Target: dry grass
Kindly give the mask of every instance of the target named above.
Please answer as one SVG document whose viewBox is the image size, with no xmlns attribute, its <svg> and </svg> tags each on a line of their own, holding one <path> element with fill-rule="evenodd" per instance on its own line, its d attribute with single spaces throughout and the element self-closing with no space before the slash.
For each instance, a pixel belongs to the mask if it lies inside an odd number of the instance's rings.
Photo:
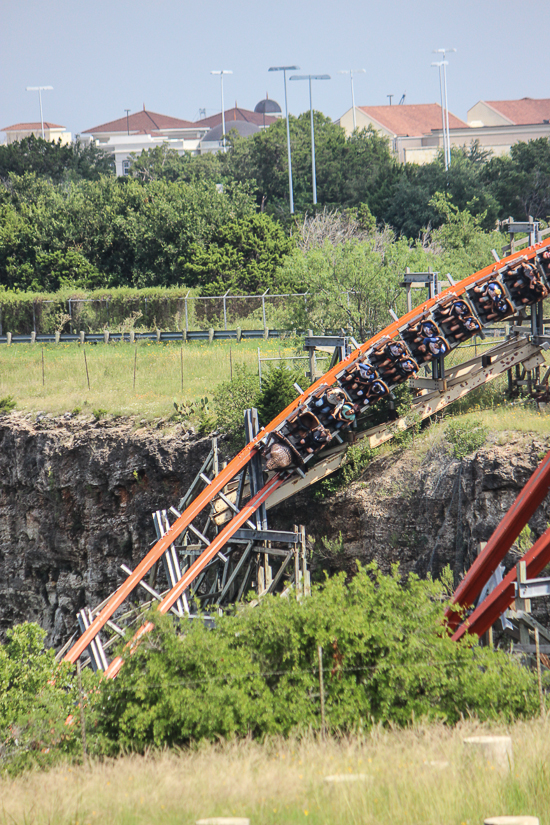
<svg viewBox="0 0 550 825">
<path fill-rule="evenodd" d="M 145 757 L 128 757 L 84 767 L 63 767 L 44 773 L 32 773 L 17 779 L 0 781 L 1 823 L 47 823 L 51 825 L 109 823 L 129 825 L 193 823 L 199 818 L 214 816 L 250 816 L 252 825 L 290 823 L 390 825 L 479 825 L 487 815 L 526 814 L 539 816 L 542 823 L 550 821 L 550 796 L 548 786 L 550 767 L 550 725 L 547 718 L 492 731 L 512 734 L 515 764 L 511 772 L 500 773 L 494 766 L 469 759 L 462 743 L 463 737 L 480 732 L 480 727 L 468 722 L 452 730 L 438 725 L 400 732 L 376 730 L 368 736 L 340 741 L 332 740 L 273 741 L 263 745 L 251 742 L 199 747 L 195 752 L 169 753 Z M 336 774 L 368 774 L 364 781 L 328 786 L 323 777 Z"/>
<path fill-rule="evenodd" d="M 20 344 L 0 348 L 0 398 L 11 395 L 16 399 L 18 411 L 42 411 L 57 414 L 79 408 L 84 412 L 99 409 L 118 415 L 168 416 L 173 412 L 173 399 L 193 400 L 212 393 L 218 383 L 230 378 L 230 342 L 193 342 L 183 346 L 183 393 L 181 387 L 181 346 L 174 344 L 142 343 L 136 347 L 129 344 L 85 345 L 90 384 L 88 390 L 83 348 L 77 344 L 66 344 L 41 346 Z M 259 346 L 263 356 L 294 355 L 300 343 L 295 340 L 274 341 L 245 341 L 231 344 L 232 365 L 244 364 L 257 374 Z M 135 392 L 133 386 L 136 351 L 137 361 Z M 44 385 L 42 374 L 42 351 L 44 355 Z M 305 366 L 307 361 L 295 362 Z"/>
</svg>

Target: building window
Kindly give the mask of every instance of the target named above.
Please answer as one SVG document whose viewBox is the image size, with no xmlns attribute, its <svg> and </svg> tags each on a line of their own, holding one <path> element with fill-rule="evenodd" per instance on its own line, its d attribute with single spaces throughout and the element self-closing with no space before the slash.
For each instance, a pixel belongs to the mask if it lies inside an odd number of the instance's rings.
<svg viewBox="0 0 550 825">
<path fill-rule="evenodd" d="M 122 163 L 122 172 L 123 176 L 127 176 L 129 175 L 130 167 L 130 161 L 128 160 L 123 160 Z"/>
</svg>

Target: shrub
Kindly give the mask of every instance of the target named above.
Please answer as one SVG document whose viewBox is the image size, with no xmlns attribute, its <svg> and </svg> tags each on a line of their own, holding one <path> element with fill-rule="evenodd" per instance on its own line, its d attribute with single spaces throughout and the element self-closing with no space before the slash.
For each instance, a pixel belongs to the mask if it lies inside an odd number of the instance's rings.
<svg viewBox="0 0 550 825">
<path fill-rule="evenodd" d="M 396 566 L 391 575 L 382 575 L 375 565 L 360 569 L 349 584 L 342 573 L 313 588 L 311 597 L 298 601 L 294 598 L 266 597 L 259 606 L 217 618 L 215 629 L 207 630 L 202 622 L 185 622 L 179 637 L 170 618 L 151 612 L 154 630 L 127 661 L 116 681 L 102 685 L 104 703 L 98 729 L 111 751 L 180 745 L 203 738 L 251 735 L 283 734 L 321 728 L 317 645 L 324 651 L 326 717 L 330 728 L 345 733 L 381 724 L 409 725 L 414 719 L 456 721 L 471 713 L 482 719 L 515 719 L 538 713 L 537 678 L 504 652 L 471 646 L 471 638 L 455 644 L 443 629 L 442 619 L 452 578 L 448 572 L 440 583 L 410 575 L 404 582 Z"/>
<path fill-rule="evenodd" d="M 214 394 L 214 401 L 216 410 L 218 426 L 220 430 L 229 436 L 231 446 L 242 446 L 244 442 L 244 411 L 248 408 L 257 406 L 259 391 L 259 379 L 247 369 L 245 365 L 237 365 L 234 372 L 233 380 L 222 382 L 216 388 Z"/>
<path fill-rule="evenodd" d="M 480 448 L 485 443 L 488 431 L 488 428 L 482 424 L 479 420 L 467 420 L 454 419 L 447 425 L 445 433 L 447 439 L 453 447 L 453 454 L 455 458 L 461 459 Z"/>
<path fill-rule="evenodd" d="M 258 396 L 257 405 L 260 423 L 264 426 L 269 423 L 297 397 L 297 392 L 293 383 L 297 383 L 303 387 L 304 382 L 302 374 L 282 363 L 278 366 L 270 368 L 266 375 L 262 375 L 262 388 Z"/>
<path fill-rule="evenodd" d="M 12 395 L 8 395 L 0 399 L 0 414 L 6 414 L 12 411 L 16 407 L 16 402 Z"/>
<path fill-rule="evenodd" d="M 7 641 L 0 648 L 0 767 L 11 774 L 33 766 L 46 767 L 64 758 L 80 758 L 82 751 L 81 730 L 78 717 L 79 692 L 69 664 L 56 664 L 54 650 L 44 648 L 45 631 L 34 623 L 25 623 L 7 631 Z M 98 693 L 92 690 L 99 680 L 87 669 L 82 675 L 85 700 L 88 714 Z"/>
</svg>

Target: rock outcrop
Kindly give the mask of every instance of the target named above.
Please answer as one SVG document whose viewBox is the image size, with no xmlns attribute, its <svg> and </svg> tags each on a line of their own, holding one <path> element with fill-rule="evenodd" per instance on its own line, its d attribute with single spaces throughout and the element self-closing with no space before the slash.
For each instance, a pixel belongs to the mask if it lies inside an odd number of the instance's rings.
<svg viewBox="0 0 550 825">
<path fill-rule="evenodd" d="M 14 414 L 0 418 L 0 636 L 12 625 L 26 620 L 37 621 L 48 631 L 48 642 L 59 647 L 76 628 L 75 613 L 84 605 L 96 605 L 122 581 L 121 562 L 133 567 L 142 559 L 154 538 L 152 511 L 176 504 L 198 471 L 210 447 L 210 440 L 189 435 L 181 425 L 156 427 L 126 420 L 36 417 Z M 383 454 L 371 462 L 360 480 L 323 501 L 312 488 L 269 512 L 272 525 L 287 529 L 294 523 L 304 523 L 310 540 L 313 575 L 344 570 L 352 574 L 357 560 L 366 563 L 375 559 L 384 571 L 398 562 L 403 572 L 438 575 L 446 564 L 451 566 L 456 582 L 475 557 L 479 542 L 487 540 L 548 448 L 541 436 L 502 432 L 473 454 L 461 460 L 454 459 L 442 438 L 430 445 L 424 438 L 410 449 Z M 537 538 L 550 522 L 550 504 L 546 500 L 529 524 Z M 513 551 L 507 560 L 508 567 L 516 561 Z"/>
<path fill-rule="evenodd" d="M 157 429 L 130 421 L 111 420 L 95 421 L 82 419 L 22 416 L 14 414 L 0 418 L 0 635 L 12 625 L 26 620 L 39 622 L 48 632 L 48 641 L 56 646 L 64 642 L 76 628 L 75 614 L 83 605 L 96 605 L 122 581 L 121 562 L 132 567 L 144 556 L 155 536 L 151 515 L 154 510 L 176 504 L 198 471 L 210 447 L 210 440 L 190 437 L 181 426 Z"/>
</svg>

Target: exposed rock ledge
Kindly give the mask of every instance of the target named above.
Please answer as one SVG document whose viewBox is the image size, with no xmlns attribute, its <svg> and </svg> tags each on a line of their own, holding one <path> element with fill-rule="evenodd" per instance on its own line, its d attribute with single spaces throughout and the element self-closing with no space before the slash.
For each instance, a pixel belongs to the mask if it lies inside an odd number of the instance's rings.
<svg viewBox="0 0 550 825">
<path fill-rule="evenodd" d="M 50 644 L 61 645 L 75 628 L 75 613 L 85 604 L 98 604 L 122 579 L 121 562 L 133 567 L 144 556 L 154 538 L 152 511 L 176 503 L 197 472 L 210 447 L 210 440 L 193 438 L 180 426 L 156 429 L 126 420 L 91 421 L 12 414 L 0 418 L 0 635 L 11 625 L 26 620 L 38 621 L 48 631 Z M 281 505 L 271 515 L 273 526 L 287 527 L 302 522 L 314 541 L 313 568 L 353 571 L 356 558 L 365 563 L 375 558 L 385 570 L 398 561 L 404 571 L 438 575 L 444 565 L 450 564 L 457 578 L 476 556 L 478 541 L 487 540 L 548 447 L 542 438 L 514 433 L 493 442 L 461 461 L 451 458 L 442 443 L 381 456 L 370 464 L 361 480 L 325 502 L 316 501 L 311 490 Z M 550 521 L 550 505 L 547 499 L 530 522 L 537 537 Z M 325 536 L 336 540 L 340 532 L 345 540 L 342 552 L 324 552 L 320 539 Z"/>
</svg>

